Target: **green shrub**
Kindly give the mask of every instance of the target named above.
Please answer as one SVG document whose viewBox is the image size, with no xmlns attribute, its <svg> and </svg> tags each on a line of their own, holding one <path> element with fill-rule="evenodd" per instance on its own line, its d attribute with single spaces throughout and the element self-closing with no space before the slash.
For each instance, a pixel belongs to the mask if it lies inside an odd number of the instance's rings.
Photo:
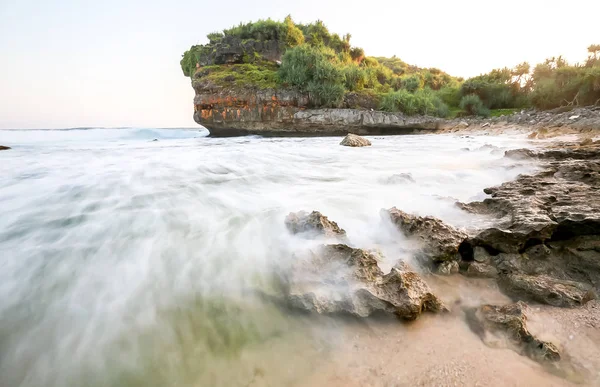
<svg viewBox="0 0 600 387">
<path fill-rule="evenodd" d="M 304 35 L 300 29 L 295 25 L 290 14 L 285 18 L 284 23 L 283 34 L 286 47 L 295 47 L 299 45 L 304 44 L 305 40 Z"/>
<path fill-rule="evenodd" d="M 437 93 L 438 97 L 447 105 L 451 107 L 458 107 L 461 99 L 461 95 L 460 88 L 456 87 L 448 86 L 443 86 Z"/>
<path fill-rule="evenodd" d="M 414 92 L 421 88 L 422 86 L 422 82 L 419 76 L 417 75 L 412 75 L 414 76 L 410 76 L 403 78 L 401 82 L 402 88 L 410 92 Z"/>
<path fill-rule="evenodd" d="M 489 109 L 484 106 L 481 100 L 478 95 L 474 94 L 468 94 L 470 95 L 463 96 L 460 102 L 460 108 L 464 111 L 469 115 L 477 115 L 481 116 L 486 117 L 490 115 Z"/>
<path fill-rule="evenodd" d="M 304 44 L 287 50 L 282 59 L 282 63 L 279 69 L 279 78 L 282 83 L 297 87 L 301 90 L 308 92 L 312 104 L 317 107 L 324 106 L 330 107 L 339 105 L 343 98 L 345 90 L 344 88 L 345 76 L 343 69 L 337 62 L 337 58 L 335 52 L 331 49 L 324 47 L 315 47 Z"/>
<path fill-rule="evenodd" d="M 355 64 L 350 64 L 344 68 L 344 74 L 345 80 L 344 84 L 346 89 L 351 92 L 358 91 L 364 89 L 365 85 L 368 81 L 367 73 L 364 69 Z"/>
<path fill-rule="evenodd" d="M 402 112 L 408 115 L 422 114 L 423 115 L 432 115 L 442 117 L 447 117 L 449 113 L 448 106 L 430 90 L 420 90 L 414 93 L 402 89 L 395 92 L 388 93 L 383 96 L 380 105 L 381 110 L 393 112 Z"/>
</svg>

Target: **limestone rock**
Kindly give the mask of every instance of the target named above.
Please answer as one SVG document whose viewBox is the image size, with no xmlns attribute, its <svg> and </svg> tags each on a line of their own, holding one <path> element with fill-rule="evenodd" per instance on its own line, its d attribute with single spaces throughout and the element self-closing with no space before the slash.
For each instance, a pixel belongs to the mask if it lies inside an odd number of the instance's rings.
<svg viewBox="0 0 600 387">
<path fill-rule="evenodd" d="M 381 258 L 378 253 L 350 247 L 344 244 L 323 246 L 319 251 L 303 256 L 297 256 L 289 281 L 289 291 L 288 298 L 291 305 L 298 308 L 323 314 L 347 313 L 361 317 L 366 317 L 376 312 L 388 312 L 408 320 L 414 320 L 424 311 L 437 312 L 447 310 L 421 277 L 403 262 L 398 262 L 387 275 L 382 272 L 377 263 Z"/>
<path fill-rule="evenodd" d="M 318 211 L 314 211 L 310 213 L 303 211 L 295 213 L 290 213 L 285 220 L 285 224 L 289 231 L 294 234 L 306 233 L 312 236 L 319 235 L 319 236 L 343 238 L 346 236 L 346 232 L 338 226 L 336 222 L 330 220 Z"/>
<path fill-rule="evenodd" d="M 558 307 L 574 307 L 582 305 L 596 297 L 591 286 L 578 282 L 558 279 L 550 277 L 546 275 L 534 275 L 510 274 L 503 277 L 500 284 L 507 293 L 517 295 L 521 297 L 525 296 L 536 301 Z"/>
<path fill-rule="evenodd" d="M 517 350 L 523 354 L 539 362 L 556 362 L 562 359 L 557 347 L 552 343 L 540 340 L 530 333 L 527 327 L 527 305 L 521 301 L 516 303 L 503 306 L 484 305 L 478 308 L 468 309 L 466 312 L 467 321 L 472 330 L 479 335 L 486 344 L 490 342 L 488 334 L 503 335 L 509 339 Z"/>
<path fill-rule="evenodd" d="M 368 140 L 364 138 L 354 134 L 349 133 L 340 143 L 340 145 L 345 146 L 354 147 L 358 147 L 371 146 L 371 142 Z"/>
<path fill-rule="evenodd" d="M 467 234 L 451 226 L 445 224 L 439 219 L 432 217 L 422 217 L 409 214 L 394 207 L 384 212 L 388 214 L 391 220 L 403 234 L 410 238 L 415 238 L 421 241 L 423 245 L 422 254 L 429 262 L 438 263 L 446 261 L 457 261 L 459 257 L 459 247 L 464 240 L 467 239 Z"/>
<path fill-rule="evenodd" d="M 466 271 L 466 275 L 470 277 L 483 278 L 498 278 L 498 273 L 497 269 L 493 266 L 489 264 L 476 262 L 471 262 L 468 267 Z"/>
</svg>

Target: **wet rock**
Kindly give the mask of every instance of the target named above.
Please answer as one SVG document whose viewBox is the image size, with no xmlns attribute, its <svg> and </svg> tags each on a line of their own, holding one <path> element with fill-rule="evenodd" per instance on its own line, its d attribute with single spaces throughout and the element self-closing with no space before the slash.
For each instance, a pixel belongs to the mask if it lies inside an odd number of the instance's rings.
<svg viewBox="0 0 600 387">
<path fill-rule="evenodd" d="M 530 159 L 536 157 L 536 152 L 530 149 L 516 149 L 514 150 L 509 150 L 505 152 L 505 157 L 516 159 Z"/>
<path fill-rule="evenodd" d="M 539 339 L 530 333 L 527 327 L 527 305 L 522 302 L 502 306 L 484 305 L 478 308 L 465 310 L 468 324 L 473 331 L 481 337 L 484 342 L 489 345 L 494 342 L 488 335 L 501 335 L 507 337 L 518 352 L 529 357 L 538 362 L 556 362 L 561 360 L 561 356 L 558 349 L 554 344 Z"/>
<path fill-rule="evenodd" d="M 0 151 L 3 150 L 7 150 L 11 149 L 10 147 L 6 146 L 4 146 L 0 145 Z"/>
<path fill-rule="evenodd" d="M 482 278 L 498 278 L 498 273 L 497 269 L 493 266 L 489 264 L 477 262 L 471 262 L 468 267 L 465 274 L 469 277 Z"/>
<path fill-rule="evenodd" d="M 382 258 L 379 253 L 360 249 L 355 249 L 343 244 L 323 246 L 317 253 L 311 253 L 304 257 L 297 257 L 290 277 L 288 298 L 291 305 L 298 308 L 323 314 L 335 314 L 342 313 L 365 317 L 377 312 L 391 313 L 408 320 L 414 320 L 424 311 L 437 312 L 446 310 L 445 306 L 433 293 L 423 279 L 406 264 L 402 262 L 397 263 L 388 274 L 384 274 L 377 264 Z"/>
<path fill-rule="evenodd" d="M 285 224 L 289 231 L 293 234 L 307 233 L 311 236 L 320 235 L 318 236 L 343 238 L 346 236 L 346 232 L 338 226 L 336 222 L 330 220 L 318 211 L 314 211 L 310 213 L 303 211 L 295 213 L 290 213 L 285 220 Z"/>
<path fill-rule="evenodd" d="M 536 301 L 558 307 L 573 307 L 580 306 L 591 300 L 597 298 L 591 286 L 580 282 L 557 279 L 546 275 L 534 275 L 510 274 L 505 276 L 501 279 L 500 284 L 507 293 L 522 297 L 524 296 Z"/>
<path fill-rule="evenodd" d="M 444 223 L 439 219 L 432 217 L 422 217 L 409 214 L 394 207 L 384 212 L 389 216 L 391 220 L 403 234 L 410 238 L 414 238 L 419 240 L 423 243 L 422 254 L 428 261 L 435 263 L 439 263 L 447 261 L 457 261 L 459 257 L 458 249 L 461 244 L 467 237 L 466 233 Z"/>
<path fill-rule="evenodd" d="M 371 142 L 368 140 L 360 136 L 353 134 L 349 133 L 340 143 L 340 145 L 344 146 L 355 147 L 360 147 L 371 146 Z"/>
<path fill-rule="evenodd" d="M 496 268 L 502 289 L 515 298 L 526 298 L 557 306 L 573 307 L 584 303 L 600 291 L 600 194 L 600 146 L 594 144 L 583 146 L 572 144 L 560 144 L 534 154 L 543 170 L 532 175 L 521 175 L 515 180 L 485 190 L 491 197 L 482 202 L 466 203 L 456 203 L 459 207 L 470 212 L 497 216 L 495 226 L 480 231 L 466 241 L 463 250 L 469 253 L 462 260 L 461 267 L 467 275 L 469 260 L 489 264 Z M 488 260 L 475 259 L 475 255 L 489 253 Z M 480 268 L 473 266 L 472 272 Z"/>
<path fill-rule="evenodd" d="M 479 263 L 485 263 L 489 261 L 491 257 L 490 256 L 490 255 L 485 248 L 477 246 L 473 248 L 473 260 Z"/>
<path fill-rule="evenodd" d="M 445 261 L 447 262 L 442 262 L 437 268 L 437 272 L 438 274 L 447 275 L 457 274 L 459 271 L 459 263 L 456 261 Z"/>
</svg>

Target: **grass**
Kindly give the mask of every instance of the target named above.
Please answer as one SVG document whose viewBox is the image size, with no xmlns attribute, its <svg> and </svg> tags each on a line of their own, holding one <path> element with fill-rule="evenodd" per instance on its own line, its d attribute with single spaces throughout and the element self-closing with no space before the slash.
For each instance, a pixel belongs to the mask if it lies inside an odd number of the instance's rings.
<svg viewBox="0 0 600 387">
<path fill-rule="evenodd" d="M 246 64 L 224 65 L 215 65 L 202 67 L 197 71 L 202 74 L 201 77 L 205 79 L 213 82 L 220 86 L 231 87 L 259 89 L 274 89 L 278 87 L 277 66 L 273 63 L 261 63 L 257 64 L 245 63 Z"/>
<path fill-rule="evenodd" d="M 511 115 L 522 110 L 522 108 L 513 108 L 511 109 L 494 109 L 490 111 L 490 117 L 494 117 L 507 116 Z"/>
</svg>

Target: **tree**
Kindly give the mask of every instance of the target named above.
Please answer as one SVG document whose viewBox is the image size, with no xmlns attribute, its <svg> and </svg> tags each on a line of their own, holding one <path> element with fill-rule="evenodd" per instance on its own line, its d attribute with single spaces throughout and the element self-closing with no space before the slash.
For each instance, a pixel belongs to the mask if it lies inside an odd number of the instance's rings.
<svg viewBox="0 0 600 387">
<path fill-rule="evenodd" d="M 284 21 L 284 36 L 286 47 L 295 47 L 303 44 L 305 39 L 304 35 L 300 29 L 296 26 L 289 14 Z"/>
<path fill-rule="evenodd" d="M 592 55 L 596 60 L 600 52 L 600 44 L 591 44 L 587 49 L 590 55 Z"/>
<path fill-rule="evenodd" d="M 524 77 L 529 74 L 530 70 L 530 66 L 528 62 L 524 62 L 522 63 L 517 65 L 512 71 L 512 76 L 517 78 L 516 83 L 520 85 L 523 78 Z"/>
</svg>

